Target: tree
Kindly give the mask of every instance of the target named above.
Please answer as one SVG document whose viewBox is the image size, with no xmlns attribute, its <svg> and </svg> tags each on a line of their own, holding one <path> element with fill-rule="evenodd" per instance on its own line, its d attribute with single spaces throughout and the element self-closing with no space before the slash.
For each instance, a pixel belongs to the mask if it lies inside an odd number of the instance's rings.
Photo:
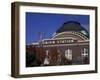
<svg viewBox="0 0 100 80">
<path fill-rule="evenodd" d="M 39 66 L 41 65 L 41 61 L 36 57 L 36 53 L 32 52 L 26 52 L 26 67 L 30 67 Z"/>
</svg>

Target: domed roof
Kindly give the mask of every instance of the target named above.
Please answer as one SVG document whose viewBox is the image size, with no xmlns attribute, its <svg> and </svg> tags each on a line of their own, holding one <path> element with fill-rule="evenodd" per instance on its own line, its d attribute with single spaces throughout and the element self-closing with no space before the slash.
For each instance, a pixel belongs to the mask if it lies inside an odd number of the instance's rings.
<svg viewBox="0 0 100 80">
<path fill-rule="evenodd" d="M 65 22 L 62 27 L 61 27 L 55 32 L 58 33 L 59 33 L 67 31 L 77 31 L 81 32 L 88 37 L 89 37 L 89 35 L 88 31 L 84 28 L 83 28 L 79 22 L 75 21 L 67 21 L 69 22 Z"/>
</svg>

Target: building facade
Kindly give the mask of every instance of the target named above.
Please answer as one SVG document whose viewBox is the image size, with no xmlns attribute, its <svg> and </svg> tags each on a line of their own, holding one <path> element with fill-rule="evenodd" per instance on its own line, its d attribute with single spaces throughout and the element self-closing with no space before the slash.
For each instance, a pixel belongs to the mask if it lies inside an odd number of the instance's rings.
<svg viewBox="0 0 100 80">
<path fill-rule="evenodd" d="M 41 38 L 38 42 L 30 44 L 31 45 L 26 45 L 26 50 L 27 54 L 29 53 L 34 54 L 36 58 L 33 62 L 33 64 L 31 60 L 31 66 L 47 66 L 64 65 L 72 65 L 85 64 L 89 64 L 89 33 L 85 28 L 81 26 L 81 24 L 75 21 L 69 21 L 65 23 L 53 34 L 52 38 L 48 39 L 43 39 Z M 28 62 L 30 61 L 26 61 L 26 64 L 30 63 Z M 26 60 L 28 60 L 27 57 Z M 27 66 L 28 68 L 28 65 Z"/>
</svg>

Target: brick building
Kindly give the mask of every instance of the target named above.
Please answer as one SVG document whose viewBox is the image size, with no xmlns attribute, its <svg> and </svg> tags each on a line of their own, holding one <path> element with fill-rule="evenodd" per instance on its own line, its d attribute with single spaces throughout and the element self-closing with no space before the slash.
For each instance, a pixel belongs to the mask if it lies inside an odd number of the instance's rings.
<svg viewBox="0 0 100 80">
<path fill-rule="evenodd" d="M 83 27 L 82 27 L 80 23 L 75 21 L 67 21 L 69 22 L 65 22 L 53 35 L 52 38 L 48 39 L 45 39 L 41 38 L 38 42 L 29 44 L 30 45 L 26 45 L 26 51 L 28 55 L 30 53 L 35 56 L 34 58 L 33 56 L 34 60 L 35 61 L 28 59 L 30 57 L 26 57 L 26 66 L 29 67 L 30 65 L 33 66 L 47 66 L 64 65 L 72 65 L 85 64 L 89 64 L 89 34 L 87 30 Z M 32 64 L 27 64 L 30 63 Z"/>
</svg>

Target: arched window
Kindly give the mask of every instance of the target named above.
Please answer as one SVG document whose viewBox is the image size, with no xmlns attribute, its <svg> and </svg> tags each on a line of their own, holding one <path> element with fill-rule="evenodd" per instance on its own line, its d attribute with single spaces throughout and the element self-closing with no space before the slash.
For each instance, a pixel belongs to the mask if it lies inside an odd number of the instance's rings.
<svg viewBox="0 0 100 80">
<path fill-rule="evenodd" d="M 81 50 L 82 57 L 87 57 L 88 55 L 88 49 L 84 48 Z"/>
<path fill-rule="evenodd" d="M 82 62 L 83 64 L 88 63 L 88 49 L 87 48 L 83 48 L 81 51 L 82 58 Z"/>
<path fill-rule="evenodd" d="M 50 61 L 48 55 L 49 57 L 49 50 L 46 50 L 46 55 L 44 61 L 44 65 L 46 65 L 50 64 Z"/>
<path fill-rule="evenodd" d="M 67 49 L 66 51 L 65 49 L 65 58 L 69 60 L 72 60 L 72 50 L 71 49 Z"/>
</svg>

